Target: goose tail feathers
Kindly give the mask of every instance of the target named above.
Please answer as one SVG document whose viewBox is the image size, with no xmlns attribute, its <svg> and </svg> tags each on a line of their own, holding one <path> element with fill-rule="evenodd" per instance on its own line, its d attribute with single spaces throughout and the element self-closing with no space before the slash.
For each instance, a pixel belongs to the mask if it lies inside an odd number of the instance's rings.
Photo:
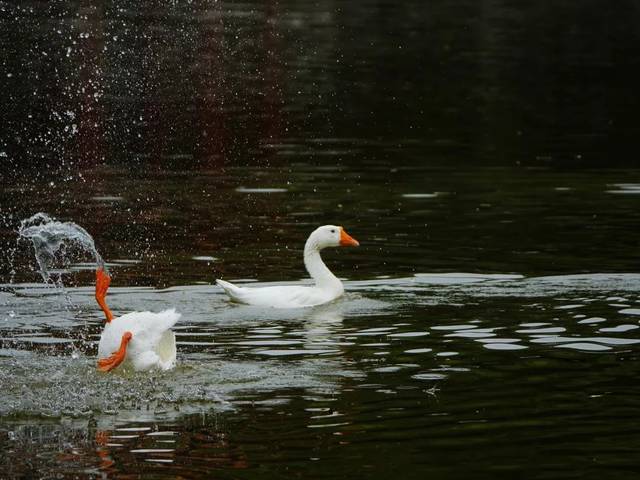
<svg viewBox="0 0 640 480">
<path fill-rule="evenodd" d="M 238 287 L 229 282 L 217 278 L 216 282 L 219 286 L 223 288 L 232 301 L 244 303 L 243 296 L 242 294 L 243 290 L 241 287 Z"/>
</svg>

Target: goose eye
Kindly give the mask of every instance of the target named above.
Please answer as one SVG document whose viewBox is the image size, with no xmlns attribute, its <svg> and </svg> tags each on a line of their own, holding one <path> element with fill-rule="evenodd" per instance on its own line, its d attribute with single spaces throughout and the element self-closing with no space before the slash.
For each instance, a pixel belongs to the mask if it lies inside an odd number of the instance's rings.
<svg viewBox="0 0 640 480">
<path fill-rule="evenodd" d="M 335 233 L 335 229 L 331 229 L 331 233 Z"/>
</svg>

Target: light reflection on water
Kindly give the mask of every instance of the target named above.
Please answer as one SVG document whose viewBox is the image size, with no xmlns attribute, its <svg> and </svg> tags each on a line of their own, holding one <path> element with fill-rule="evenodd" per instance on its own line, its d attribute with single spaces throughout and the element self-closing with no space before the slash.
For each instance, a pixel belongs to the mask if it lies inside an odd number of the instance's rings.
<svg viewBox="0 0 640 480">
<path fill-rule="evenodd" d="M 137 258 L 138 244 L 130 239 L 108 243 L 115 280 L 108 299 L 115 313 L 174 306 L 184 315 L 176 329 L 179 353 L 178 368 L 162 374 L 96 375 L 95 367 L 96 342 L 103 323 L 93 298 L 92 283 L 93 266 L 80 263 L 63 272 L 70 302 L 59 291 L 36 284 L 4 285 L 0 297 L 0 448 L 17 472 L 30 470 L 21 462 L 26 452 L 37 452 L 39 465 L 47 471 L 140 472 L 161 475 L 206 476 L 210 469 L 256 472 L 258 466 L 272 461 L 273 471 L 299 461 L 302 473 L 314 468 L 307 465 L 320 461 L 337 475 L 365 461 L 388 478 L 376 445 L 387 445 L 396 464 L 426 465 L 457 471 L 457 451 L 472 465 L 488 468 L 505 457 L 527 464 L 532 437 L 543 445 L 550 435 L 556 448 L 580 455 L 609 448 L 623 419 L 634 415 L 638 390 L 630 380 L 637 378 L 639 298 L 640 278 L 637 274 L 534 275 L 555 248 L 566 248 L 557 261 L 565 271 L 585 271 L 584 256 L 566 254 L 575 241 L 582 252 L 592 252 L 591 239 L 579 241 L 566 231 L 559 241 L 512 240 L 512 225 L 535 212 L 482 212 L 485 193 L 417 199 L 397 214 L 385 201 L 368 198 L 376 178 L 342 209 L 364 246 L 359 252 L 327 252 L 327 261 L 338 275 L 345 278 L 346 296 L 334 303 L 312 309 L 277 311 L 230 304 L 211 281 L 220 274 L 247 282 L 303 277 L 299 246 L 313 223 L 327 215 L 316 213 L 344 200 L 317 201 L 310 177 L 286 192 L 235 192 L 248 197 L 242 223 L 231 223 L 216 212 L 198 219 L 210 207 L 194 198 L 196 225 L 194 241 L 171 237 L 164 220 L 176 221 L 176 213 L 149 219 L 148 253 Z M 626 250 L 608 262 L 609 243 L 588 259 L 591 264 L 621 265 L 636 254 Z M 601 237 L 624 228 L 633 215 L 605 221 Z M 538 220 L 549 230 L 562 228 L 567 219 L 548 215 Z M 471 249 L 468 221 L 487 238 Z M 355 176 L 324 172 L 325 180 L 350 184 Z M 474 210 L 452 226 L 443 219 L 459 210 Z M 175 445 L 145 432 L 175 431 Z M 535 455 L 560 461 L 559 454 L 537 447 Z M 99 239 L 127 230 L 124 224 L 95 235 Z M 28 279 L 27 261 L 21 260 L 17 279 Z M 265 445 L 276 445 L 282 453 L 279 462 Z M 510 190 L 502 209 L 520 199 Z M 225 208 L 242 201 L 236 197 L 219 201 Z M 254 185 L 275 185 L 257 174 Z M 586 199 L 582 196 L 564 205 L 568 210 Z M 430 268 L 450 273 L 412 273 Z M 283 200 L 260 200 L 265 196 L 288 196 Z M 37 449 L 31 442 L 41 434 L 44 438 Z M 241 182 L 235 180 L 224 192 L 234 191 Z M 620 460 L 615 451 L 607 457 L 612 463 Z M 456 273 L 471 265 L 475 273 Z M 516 274 L 522 265 L 529 266 L 524 275 Z M 282 208 L 283 218 L 268 212 Z M 541 184 L 528 191 L 533 199 Z M 146 285 L 172 285 L 159 290 Z M 428 191 L 405 186 L 408 192 Z"/>
<path fill-rule="evenodd" d="M 71 311 L 52 301 L 56 292 L 33 285 L 4 286 L 17 294 L 3 292 L 0 316 L 2 327 L 0 358 L 3 395 L 0 415 L 27 425 L 42 417 L 85 417 L 108 423 L 134 421 L 172 422 L 190 415 L 242 410 L 247 401 L 266 405 L 291 391 L 322 397 L 374 385 L 386 395 L 410 390 L 437 387 L 440 382 L 465 383 L 496 361 L 516 365 L 525 358 L 555 358 L 557 349 L 573 349 L 578 356 L 598 352 L 622 356 L 633 355 L 640 340 L 629 321 L 636 312 L 609 306 L 611 295 L 624 295 L 629 304 L 638 304 L 639 275 L 587 275 L 539 278 L 493 277 L 459 274 L 448 276 L 422 274 L 414 277 L 347 283 L 347 297 L 325 306 L 281 312 L 227 304 L 224 295 L 212 286 L 173 287 L 162 291 L 148 288 L 114 288 L 110 296 L 114 310 L 175 307 L 184 314 L 176 329 L 179 353 L 178 367 L 170 372 L 149 374 L 128 372 L 104 376 L 95 371 L 95 350 L 101 322 L 89 288 L 67 290 L 78 311 Z M 573 318 L 576 312 L 602 315 L 602 321 L 586 323 Z M 427 294 L 439 298 L 431 310 L 414 308 Z M 349 423 L 359 423 L 358 414 L 351 412 Z M 325 428 L 338 428 L 345 424 L 332 422 Z M 546 305 L 535 301 L 549 296 Z M 151 448 L 136 453 L 154 453 Z"/>
</svg>

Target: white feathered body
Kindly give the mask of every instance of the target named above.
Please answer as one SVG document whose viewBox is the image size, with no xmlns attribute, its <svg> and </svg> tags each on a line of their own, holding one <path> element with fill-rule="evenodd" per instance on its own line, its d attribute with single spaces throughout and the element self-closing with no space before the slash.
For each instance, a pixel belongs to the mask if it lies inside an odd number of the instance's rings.
<svg viewBox="0 0 640 480">
<path fill-rule="evenodd" d="M 350 245 L 357 246 L 358 242 L 352 238 L 340 227 L 332 225 L 327 225 L 318 228 L 310 235 L 305 244 L 304 253 L 304 264 L 315 284 L 314 286 L 295 286 L 245 287 L 239 287 L 223 280 L 217 280 L 217 284 L 222 287 L 232 300 L 236 302 L 258 306 L 280 308 L 294 308 L 315 306 L 332 301 L 340 297 L 345 292 L 342 282 L 329 270 L 321 259 L 320 252 L 323 248 Z"/>
<path fill-rule="evenodd" d="M 123 335 L 127 332 L 131 332 L 132 336 L 126 350 L 126 356 L 122 366 L 129 366 L 138 371 L 154 369 L 167 370 L 175 366 L 176 354 L 175 334 L 171 329 L 181 316 L 173 308 L 158 313 L 148 312 L 132 312 L 113 319 L 112 321 L 106 324 L 101 336 L 98 348 L 98 358 L 102 359 L 108 357 L 115 351 L 119 349 Z"/>
<path fill-rule="evenodd" d="M 322 288 L 315 286 L 282 286 L 260 287 L 240 287 L 222 280 L 216 280 L 217 284 L 223 288 L 232 300 L 236 302 L 258 306 L 278 308 L 297 308 L 314 306 L 326 303 L 335 300 L 343 294 L 344 290 L 341 283 L 336 283 L 328 287 Z"/>
</svg>

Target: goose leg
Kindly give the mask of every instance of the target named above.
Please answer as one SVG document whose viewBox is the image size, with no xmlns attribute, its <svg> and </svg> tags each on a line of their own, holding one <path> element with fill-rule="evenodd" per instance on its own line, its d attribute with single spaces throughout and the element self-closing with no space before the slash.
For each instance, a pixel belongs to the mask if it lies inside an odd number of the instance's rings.
<svg viewBox="0 0 640 480">
<path fill-rule="evenodd" d="M 103 311 L 105 315 L 106 321 L 108 323 L 113 319 L 113 315 L 107 305 L 105 300 L 107 291 L 109 287 L 111 279 L 104 269 L 101 267 L 96 270 L 96 280 L 95 297 L 97 302 Z"/>
<path fill-rule="evenodd" d="M 98 370 L 105 372 L 110 371 L 119 366 L 124 360 L 126 356 L 127 346 L 132 337 L 132 333 L 127 331 L 123 334 L 120 346 L 118 350 L 114 352 L 108 357 L 98 360 Z"/>
</svg>

